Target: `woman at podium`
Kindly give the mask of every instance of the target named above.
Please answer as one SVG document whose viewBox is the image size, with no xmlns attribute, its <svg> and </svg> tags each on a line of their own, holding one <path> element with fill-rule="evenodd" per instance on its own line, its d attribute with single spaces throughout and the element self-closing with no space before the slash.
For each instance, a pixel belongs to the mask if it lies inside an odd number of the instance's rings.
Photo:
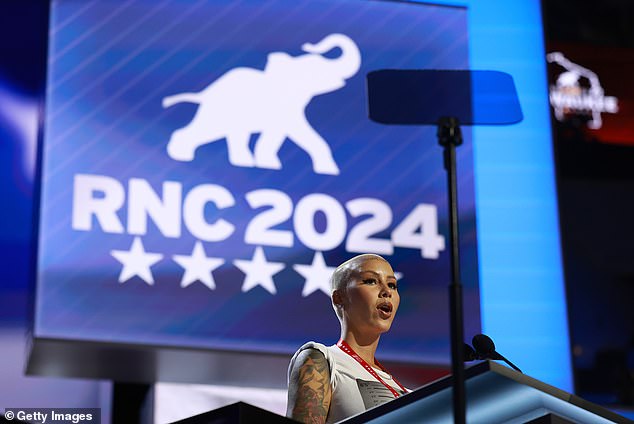
<svg viewBox="0 0 634 424">
<path fill-rule="evenodd" d="M 295 353 L 290 362 L 288 374 L 289 379 L 287 416 L 304 423 L 330 423 L 339 421 L 400 396 L 408 391 L 374 358 L 381 334 L 389 330 L 400 303 L 397 282 L 390 264 L 380 256 L 372 254 L 363 254 L 350 259 L 336 268 L 330 280 L 332 304 L 341 325 L 340 341 L 331 347 L 315 342 L 306 343 Z"/>
</svg>

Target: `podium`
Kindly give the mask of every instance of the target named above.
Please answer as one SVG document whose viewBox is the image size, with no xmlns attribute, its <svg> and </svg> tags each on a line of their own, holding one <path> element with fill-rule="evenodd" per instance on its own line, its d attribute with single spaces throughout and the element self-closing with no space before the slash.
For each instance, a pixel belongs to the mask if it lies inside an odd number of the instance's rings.
<svg viewBox="0 0 634 424">
<path fill-rule="evenodd" d="M 485 361 L 465 369 L 466 391 L 466 423 L 473 424 L 516 423 L 585 423 L 630 423 L 631 421 L 611 411 L 492 361 Z M 404 396 L 342 421 L 347 424 L 374 423 L 442 423 L 453 424 L 452 397 L 452 377 L 448 376 L 420 388 Z"/>
<path fill-rule="evenodd" d="M 631 423 L 632 421 L 604 408 L 494 362 L 487 361 L 465 368 L 467 402 L 466 407 L 466 421 L 470 424 L 523 423 L 541 424 L 596 423 Z M 352 424 L 371 423 L 375 424 L 414 423 L 453 424 L 452 395 L 452 377 L 448 376 L 424 386 L 408 394 L 342 421 L 339 423 Z M 224 424 L 260 422 L 271 423 L 291 423 L 295 421 L 241 402 L 192 417 L 177 422 L 184 424 Z"/>
</svg>

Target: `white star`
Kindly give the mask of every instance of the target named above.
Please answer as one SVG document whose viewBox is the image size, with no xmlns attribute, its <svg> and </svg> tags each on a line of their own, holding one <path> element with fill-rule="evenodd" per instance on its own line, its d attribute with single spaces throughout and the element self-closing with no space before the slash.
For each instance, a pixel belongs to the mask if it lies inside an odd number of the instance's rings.
<svg viewBox="0 0 634 424">
<path fill-rule="evenodd" d="M 145 282 L 149 285 L 153 285 L 154 281 L 150 267 L 162 259 L 164 255 L 156 253 L 145 253 L 140 237 L 135 237 L 131 247 L 129 251 L 111 250 L 111 255 L 124 265 L 123 266 L 118 280 L 120 284 L 135 276 L 139 276 Z"/>
<path fill-rule="evenodd" d="M 190 256 L 184 255 L 173 255 L 173 260 L 185 269 L 181 282 L 181 287 L 187 287 L 196 281 L 200 281 L 210 289 L 215 289 L 215 283 L 211 273 L 225 262 L 223 259 L 207 257 L 201 242 L 197 241 Z"/>
<path fill-rule="evenodd" d="M 330 277 L 336 268 L 326 266 L 322 253 L 317 251 L 313 257 L 313 261 L 311 265 L 305 265 L 299 264 L 292 267 L 305 278 L 305 283 L 302 292 L 302 296 L 306 297 L 315 291 L 320 290 L 330 297 Z"/>
<path fill-rule="evenodd" d="M 285 268 L 284 263 L 267 262 L 262 247 L 258 246 L 255 250 L 252 260 L 234 260 L 233 262 L 237 268 L 246 274 L 242 287 L 242 292 L 246 292 L 259 285 L 260 285 L 272 294 L 276 294 L 276 288 L 274 284 L 272 276 Z"/>
<path fill-rule="evenodd" d="M 395 277 L 397 281 L 400 281 L 402 279 L 403 275 L 403 273 L 395 271 L 394 274 Z"/>
</svg>

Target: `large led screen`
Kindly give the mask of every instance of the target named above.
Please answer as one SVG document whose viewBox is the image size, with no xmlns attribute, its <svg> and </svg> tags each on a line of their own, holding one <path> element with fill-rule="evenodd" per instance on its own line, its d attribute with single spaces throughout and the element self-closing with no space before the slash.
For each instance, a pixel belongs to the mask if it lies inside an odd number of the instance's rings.
<svg viewBox="0 0 634 424">
<path fill-rule="evenodd" d="M 449 363 L 449 249 L 446 176 L 434 126 L 393 126 L 376 124 L 367 117 L 366 73 L 380 69 L 469 69 L 466 8 L 390 1 L 341 0 L 207 1 L 81 1 L 52 1 L 46 109 L 43 145 L 35 337 L 263 352 L 289 353 L 308 340 L 335 343 L 340 329 L 330 303 L 328 279 L 335 266 L 355 254 L 374 251 L 389 260 L 398 274 L 401 304 L 393 329 L 382 339 L 381 358 L 429 363 Z M 467 336 L 480 332 L 477 250 L 471 134 L 463 127 L 465 143 L 458 148 L 458 180 L 462 262 Z"/>
</svg>

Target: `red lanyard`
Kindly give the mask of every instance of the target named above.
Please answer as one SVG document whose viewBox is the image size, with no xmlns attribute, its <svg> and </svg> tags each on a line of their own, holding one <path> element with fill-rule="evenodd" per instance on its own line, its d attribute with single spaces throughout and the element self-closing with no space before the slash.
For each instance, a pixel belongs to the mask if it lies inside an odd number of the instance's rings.
<svg viewBox="0 0 634 424">
<path fill-rule="evenodd" d="M 353 358 L 376 379 L 386 387 L 393 394 L 395 398 L 399 396 L 399 393 L 391 386 L 386 383 L 367 362 L 356 353 L 349 345 L 349 344 L 342 339 L 340 339 L 337 344 L 338 347 Z M 388 374 L 390 373 L 375 359 L 375 362 L 380 369 Z M 408 391 L 393 377 L 394 381 L 403 391 L 405 393 Z"/>
</svg>

